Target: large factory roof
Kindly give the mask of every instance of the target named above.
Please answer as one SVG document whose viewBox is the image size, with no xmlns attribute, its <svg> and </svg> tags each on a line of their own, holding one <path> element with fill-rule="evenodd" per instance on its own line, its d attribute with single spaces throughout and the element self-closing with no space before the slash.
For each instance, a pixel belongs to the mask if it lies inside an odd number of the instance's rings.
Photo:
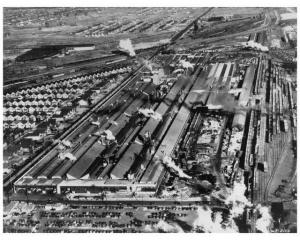
<svg viewBox="0 0 300 240">
<path fill-rule="evenodd" d="M 221 84 L 225 84 L 226 85 L 228 78 L 229 76 L 230 78 L 230 72 L 232 68 L 232 64 L 230 62 L 226 64 L 223 70 L 226 69 L 224 72 L 224 74 L 221 79 L 222 79 Z"/>
<path fill-rule="evenodd" d="M 214 81 L 214 86 L 216 83 L 216 87 L 222 86 L 227 86 L 229 82 L 227 78 L 232 71 L 232 64 L 230 63 L 226 64 L 222 63 L 220 63 L 215 73 L 211 76 L 211 80 L 209 81 Z M 229 96 L 226 96 L 229 94 L 219 93 L 218 93 L 216 89 L 216 92 L 214 92 L 210 93 L 207 102 L 207 107 L 210 109 L 219 109 L 223 108 L 226 103 L 226 101 L 231 101 L 233 99 Z M 232 103 L 228 102 L 228 105 Z"/>
<path fill-rule="evenodd" d="M 122 179 L 124 178 L 126 173 L 130 170 L 131 167 L 137 159 L 137 158 L 140 153 L 142 149 L 142 146 L 137 144 L 133 143 L 125 153 L 121 159 L 119 161 L 110 174 L 112 179 Z"/>
<path fill-rule="evenodd" d="M 47 164 L 52 159 L 58 155 L 58 151 L 56 149 L 52 151 L 47 155 L 33 167 L 26 173 L 24 177 L 31 178 L 38 176 L 44 169 L 45 164 Z"/>
<path fill-rule="evenodd" d="M 182 107 L 178 113 L 168 132 L 166 136 L 163 140 L 157 152 L 157 157 L 161 158 L 165 155 L 169 156 L 171 155 L 176 144 L 182 132 L 183 128 L 185 124 L 188 119 L 190 112 L 186 107 Z"/>
<path fill-rule="evenodd" d="M 95 159 L 101 151 L 100 149 L 104 149 L 104 147 L 105 146 L 101 145 L 97 140 L 92 147 L 87 150 L 84 154 L 73 166 L 69 171 L 66 176 L 70 179 L 79 179 L 83 177 L 89 168 L 93 163 Z"/>
<path fill-rule="evenodd" d="M 73 164 L 72 161 L 67 161 L 57 172 L 53 174 L 52 179 L 58 178 L 59 179 L 63 177 L 64 175 L 68 170 L 69 169 L 70 169 Z"/>
<path fill-rule="evenodd" d="M 161 162 L 155 159 L 153 159 L 150 164 L 146 171 L 145 172 L 141 180 L 139 181 L 142 183 L 156 183 L 158 179 L 159 175 L 160 174 L 161 174 L 163 170 L 163 166 Z M 155 179 L 154 177 L 154 173 L 157 172 L 156 177 Z M 162 167 L 159 167 L 160 166 Z"/>
<path fill-rule="evenodd" d="M 190 115 L 190 109 L 191 107 L 198 97 L 198 94 L 193 92 L 193 90 L 198 90 L 199 88 L 200 90 L 203 85 L 205 72 L 201 72 L 201 73 L 195 80 L 194 86 L 192 88 L 191 92 L 189 92 L 184 102 L 184 103 L 180 109 L 173 122 L 156 153 L 156 158 L 157 156 L 160 160 L 163 156 L 170 156 L 172 153 L 174 148 L 180 137 L 184 127 Z"/>
<path fill-rule="evenodd" d="M 208 77 L 209 78 L 213 77 L 215 75 L 218 65 L 218 63 L 217 63 L 213 64 L 213 65 L 209 72 Z"/>
<path fill-rule="evenodd" d="M 252 64 L 247 68 L 246 73 L 244 79 L 244 81 L 242 87 L 243 90 L 240 95 L 239 99 L 239 103 L 244 106 L 246 106 L 249 100 L 249 98 L 251 94 L 251 90 L 252 88 L 255 75 L 255 66 L 256 65 Z"/>
<path fill-rule="evenodd" d="M 90 181 L 79 180 L 75 179 L 77 180 L 72 180 L 62 181 L 57 185 L 60 187 L 65 187 L 63 186 L 70 187 L 108 187 L 110 186 L 115 187 L 133 185 L 146 186 L 154 186 L 155 188 L 155 185 L 147 184 L 140 183 L 136 183 L 126 180 L 117 180 L 113 179 L 101 180 L 88 180 Z"/>
<path fill-rule="evenodd" d="M 97 156 L 104 151 L 105 147 L 99 143 L 97 141 L 92 147 L 88 149 L 85 153 L 74 165 L 69 171 L 66 176 L 71 179 L 79 179 L 83 177 L 84 177 L 84 175 L 89 178 L 87 171 L 90 168 L 94 162 Z M 127 124 L 127 118 L 125 115 L 121 115 L 117 120 L 118 124 L 116 125 L 110 125 L 109 129 L 115 137 L 119 131 Z M 130 105 L 130 107 L 129 112 L 134 111 L 138 108 L 143 104 L 143 100 L 139 98 Z M 144 91 L 145 92 L 149 94 L 153 91 L 154 87 L 151 85 L 147 85 L 147 86 Z"/>
<path fill-rule="evenodd" d="M 39 178 L 46 178 L 51 177 L 50 175 L 60 167 L 68 161 L 71 161 L 67 159 L 63 160 L 62 160 L 58 158 L 55 161 L 51 162 L 51 163 L 39 176 Z"/>
<path fill-rule="evenodd" d="M 126 151 L 122 158 L 120 159 L 118 163 L 113 169 L 111 173 L 111 177 L 116 179 L 120 179 L 124 178 L 125 174 L 129 171 L 134 164 L 135 163 L 135 159 L 141 152 L 143 148 L 143 146 L 133 143 Z M 163 116 L 166 112 L 170 106 L 166 103 L 169 102 L 173 102 L 176 97 L 176 96 L 185 83 L 184 79 L 179 79 L 173 86 L 167 95 L 164 100 L 158 107 L 156 111 L 158 113 L 162 115 Z M 159 121 L 156 120 L 152 118 L 150 118 L 140 132 L 140 137 L 144 137 L 147 132 L 150 132 L 152 134 L 159 124 Z"/>
</svg>

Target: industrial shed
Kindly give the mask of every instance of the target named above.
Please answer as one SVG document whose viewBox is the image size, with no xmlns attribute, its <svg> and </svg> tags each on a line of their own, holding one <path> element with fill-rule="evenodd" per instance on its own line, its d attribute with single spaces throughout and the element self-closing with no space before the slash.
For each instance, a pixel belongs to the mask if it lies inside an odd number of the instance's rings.
<svg viewBox="0 0 300 240">
<path fill-rule="evenodd" d="M 248 104 L 249 98 L 250 97 L 253 84 L 255 75 L 255 66 L 256 65 L 252 64 L 247 68 L 244 80 L 242 87 L 243 90 L 240 95 L 239 99 L 239 103 L 244 106 L 245 106 Z"/>
</svg>

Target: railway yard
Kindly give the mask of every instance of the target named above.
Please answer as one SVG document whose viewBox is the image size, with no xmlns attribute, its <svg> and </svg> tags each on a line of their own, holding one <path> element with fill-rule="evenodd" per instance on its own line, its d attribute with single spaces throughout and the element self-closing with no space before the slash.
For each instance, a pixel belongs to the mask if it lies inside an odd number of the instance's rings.
<svg viewBox="0 0 300 240">
<path fill-rule="evenodd" d="M 73 16 L 76 8 L 50 10 L 44 21 L 38 23 L 31 11 L 21 10 L 18 18 L 14 9 L 7 10 L 6 31 L 20 37 L 24 26 L 24 35 L 30 29 L 43 29 L 50 24 L 60 33 L 56 43 L 49 29 L 49 35 L 56 44 L 62 44 L 58 51 L 60 60 L 56 57 L 33 56 L 35 51 L 25 54 L 18 48 L 22 61 L 7 60 L 3 99 L 4 157 L 4 232 L 93 232 L 97 233 L 154 232 L 295 232 L 297 228 L 297 163 L 297 102 L 295 18 L 288 19 L 286 12 L 295 13 L 294 8 L 251 8 L 245 13 L 241 7 L 234 10 L 223 8 L 193 8 L 189 9 L 163 8 L 143 8 L 134 20 L 131 9 L 123 9 L 124 17 L 115 9 L 82 10 Z M 84 15 L 79 22 L 64 33 L 75 38 L 71 46 L 61 35 L 65 28 L 52 20 L 58 15 L 61 22 Z M 28 68 L 34 71 L 23 76 L 20 71 L 13 79 L 11 73 L 15 63 L 16 69 Z M 109 22 L 93 22 L 98 14 L 110 14 L 114 11 Z M 41 47 L 46 40 L 42 30 L 36 41 L 41 40 L 36 46 L 27 46 L 24 39 L 23 48 Z M 4 50 L 22 39 L 11 40 L 9 34 L 4 40 Z M 146 42 L 138 36 L 152 35 L 155 40 Z M 46 10 L 40 8 L 36 13 L 42 16 Z M 106 50 L 110 38 L 114 38 L 110 46 L 110 51 Z M 162 13 L 170 16 L 161 20 Z"/>
</svg>

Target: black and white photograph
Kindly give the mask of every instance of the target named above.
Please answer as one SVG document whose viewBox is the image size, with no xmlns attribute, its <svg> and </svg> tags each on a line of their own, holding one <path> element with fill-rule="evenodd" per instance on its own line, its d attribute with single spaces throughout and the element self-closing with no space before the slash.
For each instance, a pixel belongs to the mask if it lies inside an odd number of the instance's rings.
<svg viewBox="0 0 300 240">
<path fill-rule="evenodd" d="M 122 233 L 125 239 L 128 233 L 197 233 L 200 238 L 202 233 L 297 233 L 297 6 L 248 7 L 210 6 L 189 5 L 187 0 L 185 6 L 169 5 L 142 5 L 101 6 L 101 1 L 92 5 L 68 6 L 12 5 L 2 6 L 3 53 L 1 110 L 2 138 L 3 211 L 2 216 L 3 233 L 13 237 L 19 233 L 47 233 L 49 238 L 56 237 L 50 233 L 96 233 L 102 240 L 105 233 Z M 87 235 L 79 235 L 84 240 Z"/>
</svg>

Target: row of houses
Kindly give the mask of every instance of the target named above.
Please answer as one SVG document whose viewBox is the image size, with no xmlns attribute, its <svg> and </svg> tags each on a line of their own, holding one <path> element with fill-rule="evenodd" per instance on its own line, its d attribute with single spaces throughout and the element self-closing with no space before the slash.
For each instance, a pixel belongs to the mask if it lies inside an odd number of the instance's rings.
<svg viewBox="0 0 300 240">
<path fill-rule="evenodd" d="M 4 121 L 10 121 L 17 116 L 23 117 L 25 115 L 32 115 L 32 116 L 41 114 L 44 115 L 51 115 L 52 113 L 57 114 L 63 110 L 56 106 L 52 106 L 48 107 L 47 106 L 44 106 L 40 107 L 33 107 L 25 108 L 27 107 L 19 108 L 7 108 L 9 109 L 3 108 L 4 114 Z M 74 103 L 72 101 L 68 101 L 64 106 L 68 108 L 73 107 Z"/>
<path fill-rule="evenodd" d="M 36 98 L 42 98 L 42 96 L 37 97 L 43 91 L 48 91 L 56 89 L 58 89 L 58 92 L 62 93 L 64 92 L 68 93 L 69 90 L 69 92 L 76 91 L 75 87 L 78 88 L 82 87 L 78 84 L 80 83 L 84 83 L 90 80 L 96 80 L 100 78 L 107 77 L 111 75 L 123 73 L 131 71 L 131 67 L 127 66 L 129 67 L 125 67 L 99 73 L 96 73 L 84 76 L 73 78 L 68 79 L 61 81 L 54 82 L 26 89 L 22 89 L 22 90 L 10 93 L 6 93 L 4 96 L 5 99 L 16 98 L 17 98 L 21 95 L 26 95 L 30 99 L 35 92 Z"/>
<path fill-rule="evenodd" d="M 22 101 L 24 100 L 9 102 L 9 101 L 4 103 L 4 113 L 6 110 L 5 111 L 6 107 L 8 112 L 9 111 L 14 112 L 17 107 L 21 108 L 25 107 L 25 108 L 41 106 L 58 106 L 63 100 L 61 99 L 67 99 L 71 96 L 67 94 L 57 99 L 53 98 L 52 100 L 51 98 L 43 100 L 30 100 Z"/>
<path fill-rule="evenodd" d="M 3 121 L 13 121 L 17 120 L 17 121 L 21 120 L 25 120 L 30 119 L 34 121 L 37 121 L 39 115 L 49 116 L 53 114 L 60 115 L 61 115 L 62 112 L 67 114 L 70 109 L 70 106 L 72 109 L 72 102 L 69 102 L 69 108 L 65 109 L 61 109 L 57 107 L 52 107 L 46 108 L 48 107 L 38 108 L 29 108 L 27 112 L 18 113 L 16 112 L 8 114 L 4 114 L 3 119 Z"/>
<path fill-rule="evenodd" d="M 3 119 L 3 125 L 5 129 L 16 129 L 14 128 L 27 129 L 34 128 L 37 124 L 45 120 L 53 119 L 53 121 L 58 123 L 59 122 L 74 118 L 76 112 L 74 108 L 68 109 L 63 109 L 63 111 L 57 108 L 51 112 L 45 113 L 47 112 L 36 112 L 33 114 L 29 114 L 29 113 L 22 115 L 14 115 L 4 116 Z"/>
<path fill-rule="evenodd" d="M 15 95 L 15 97 L 14 98 L 10 97 L 10 98 L 5 97 L 4 100 L 7 102 L 11 102 L 11 103 L 20 101 L 26 99 L 31 99 L 29 100 L 38 99 L 57 98 L 63 98 L 64 94 L 74 94 L 80 92 L 82 92 L 82 88 L 87 87 L 85 86 L 73 86 L 71 85 L 67 87 L 61 87 L 57 89 L 54 89 L 42 90 L 37 93 L 28 93 L 21 95 Z"/>
<path fill-rule="evenodd" d="M 55 97 L 51 96 L 51 98 L 39 99 L 31 99 L 15 101 L 6 101 L 3 103 L 4 107 L 9 108 L 23 107 L 38 106 L 56 106 L 60 104 L 65 99 L 71 99 L 78 95 L 81 95 L 82 93 L 81 91 L 75 94 L 66 94 L 68 93 L 61 94 L 57 94 Z"/>
<path fill-rule="evenodd" d="M 36 127 L 36 123 L 32 121 L 33 122 L 27 121 L 19 121 L 15 122 L 10 122 L 12 123 L 4 122 L 3 124 L 3 128 L 6 129 L 17 129 L 15 128 L 24 129 L 31 129 Z"/>
<path fill-rule="evenodd" d="M 9 132 L 14 131 L 17 129 L 21 130 L 34 128 L 43 121 L 51 119 L 56 123 L 60 123 L 69 119 L 73 119 L 76 114 L 74 107 L 74 99 L 84 94 L 87 89 L 91 87 L 91 84 L 97 83 L 99 81 L 103 81 L 103 79 L 97 79 L 108 74 L 106 73 L 98 73 L 87 76 L 75 78 L 40 86 L 34 88 L 26 89 L 11 93 L 5 95 L 3 112 L 4 114 L 4 129 Z M 87 83 L 86 80 L 93 80 L 93 83 Z M 129 70 L 126 67 L 121 72 Z M 116 73 L 116 71 L 112 71 L 111 72 Z"/>
<path fill-rule="evenodd" d="M 5 122 L 22 121 L 31 121 L 35 122 L 39 120 L 41 117 L 38 116 L 41 115 L 46 115 L 45 114 L 40 114 L 42 113 L 35 115 L 31 114 L 23 115 L 15 115 L 3 116 L 3 121 Z"/>
<path fill-rule="evenodd" d="M 80 87 L 78 84 L 74 83 L 75 84 L 67 83 L 66 85 L 58 83 L 54 83 L 56 84 L 43 85 L 38 87 L 33 88 L 23 89 L 24 90 L 8 93 L 7 92 L 4 96 L 5 99 L 13 99 L 17 98 L 21 96 L 29 98 L 31 98 L 34 96 L 35 98 L 39 98 L 38 96 L 43 93 L 62 93 L 66 91 L 72 91 L 76 90 L 75 87 Z M 42 98 L 41 95 L 40 98 Z"/>
<path fill-rule="evenodd" d="M 18 101 L 26 99 L 38 99 L 57 98 L 61 98 L 62 96 L 62 94 L 69 94 L 76 93 L 81 90 L 83 86 L 79 86 L 75 88 L 73 87 L 75 86 L 69 86 L 71 87 L 55 89 L 51 90 L 51 89 L 43 91 L 39 91 L 38 93 L 28 93 L 25 95 L 18 95 L 14 98 L 6 98 L 4 99 L 8 102 Z M 58 97 L 59 96 L 61 97 Z"/>
</svg>

